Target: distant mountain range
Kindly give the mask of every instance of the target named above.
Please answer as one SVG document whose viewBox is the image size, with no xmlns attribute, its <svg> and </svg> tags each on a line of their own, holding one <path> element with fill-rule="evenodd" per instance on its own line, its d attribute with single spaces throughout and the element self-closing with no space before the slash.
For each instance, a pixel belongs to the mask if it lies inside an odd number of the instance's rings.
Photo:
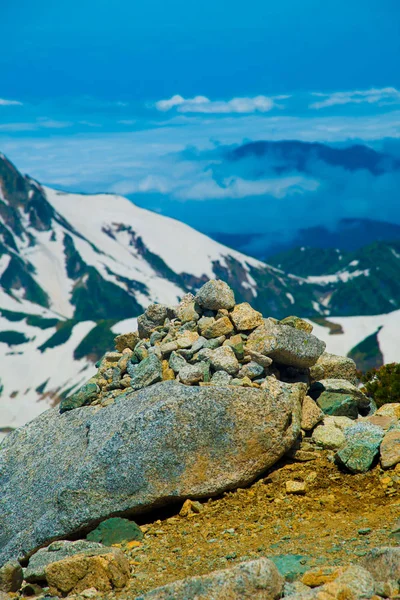
<svg viewBox="0 0 400 600">
<path fill-rule="evenodd" d="M 338 346 L 342 335 L 330 335 L 340 330 L 335 321 L 341 316 L 352 317 L 351 334 L 343 345 L 348 353 L 366 338 L 375 335 L 376 344 L 358 354 L 361 367 L 364 356 L 377 363 L 394 354 L 392 347 L 388 354 L 376 332 L 388 322 L 386 313 L 393 310 L 390 331 L 400 312 L 400 244 L 376 244 L 353 254 L 330 252 L 314 254 L 309 248 L 279 255 L 267 264 L 221 244 L 178 221 L 142 209 L 123 197 L 105 194 L 95 195 L 70 194 L 45 187 L 19 172 L 4 156 L 0 156 L 0 430 L 18 426 L 61 399 L 90 377 L 94 369 L 93 364 L 112 344 L 114 334 L 134 329 L 137 316 L 152 302 L 174 303 L 187 292 L 194 291 L 208 278 L 219 277 L 227 281 L 235 291 L 237 301 L 248 301 L 264 314 L 280 318 L 292 314 L 308 317 Z M 355 323 L 359 315 L 377 315 L 370 327 Z M 378 351 L 374 353 L 370 350 L 378 344 Z"/>
</svg>

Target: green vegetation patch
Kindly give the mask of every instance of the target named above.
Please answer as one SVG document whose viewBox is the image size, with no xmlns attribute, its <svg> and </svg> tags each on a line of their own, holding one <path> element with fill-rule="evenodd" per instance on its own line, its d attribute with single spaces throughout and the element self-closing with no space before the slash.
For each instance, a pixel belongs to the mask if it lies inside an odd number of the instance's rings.
<svg viewBox="0 0 400 600">
<path fill-rule="evenodd" d="M 67 342 L 70 337 L 72 333 L 73 328 L 77 322 L 76 320 L 69 320 L 65 321 L 60 321 L 58 324 L 58 328 L 56 332 L 43 344 L 37 349 L 42 352 L 49 348 L 53 348 L 62 345 Z"/>
<path fill-rule="evenodd" d="M 6 331 L 0 331 L 0 343 L 5 343 L 9 346 L 18 345 L 23 344 L 29 342 L 29 338 L 26 337 L 23 333 L 15 331 L 8 330 Z"/>
<path fill-rule="evenodd" d="M 98 361 L 106 352 L 114 349 L 114 342 L 115 334 L 111 331 L 111 327 L 117 323 L 117 320 L 107 319 L 98 322 L 96 326 L 92 329 L 80 343 L 74 352 L 74 359 L 78 360 L 85 357 L 94 362 Z"/>
</svg>

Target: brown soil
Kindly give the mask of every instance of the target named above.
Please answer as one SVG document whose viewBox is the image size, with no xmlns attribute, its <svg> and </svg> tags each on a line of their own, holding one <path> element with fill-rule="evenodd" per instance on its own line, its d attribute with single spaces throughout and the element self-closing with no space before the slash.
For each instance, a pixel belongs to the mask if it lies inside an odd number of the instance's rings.
<svg viewBox="0 0 400 600">
<path fill-rule="evenodd" d="M 294 554 L 304 556 L 302 563 L 308 568 L 318 565 L 345 565 L 358 561 L 371 548 L 382 545 L 397 545 L 396 540 L 388 536 L 399 515 L 400 501 L 400 469 L 385 472 L 378 466 L 365 474 L 353 475 L 341 472 L 329 458 L 328 453 L 318 452 L 315 460 L 307 462 L 281 462 L 264 477 L 248 488 L 226 493 L 222 497 L 204 502 L 201 514 L 192 514 L 188 517 L 179 516 L 180 507 L 155 521 L 141 523 L 146 536 L 141 544 L 132 548 L 123 547 L 131 560 L 132 574 L 130 587 L 119 595 L 131 597 L 178 579 L 228 567 L 239 562 L 265 556 Z M 287 494 L 285 483 L 289 480 L 306 481 L 307 490 L 304 496 Z"/>
</svg>

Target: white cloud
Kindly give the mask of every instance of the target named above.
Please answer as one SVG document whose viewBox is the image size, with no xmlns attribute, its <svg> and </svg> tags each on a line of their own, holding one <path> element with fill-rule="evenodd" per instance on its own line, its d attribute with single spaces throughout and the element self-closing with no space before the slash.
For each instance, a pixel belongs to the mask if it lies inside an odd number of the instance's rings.
<svg viewBox="0 0 400 600">
<path fill-rule="evenodd" d="M 9 100 L 1 98 L 0 99 L 0 106 L 22 106 L 23 104 L 22 102 L 14 100 Z"/>
<path fill-rule="evenodd" d="M 197 96 L 186 99 L 180 95 L 174 95 L 169 99 L 157 101 L 154 106 L 160 111 L 165 112 L 175 108 L 178 112 L 185 113 L 225 114 L 230 113 L 237 113 L 241 114 L 246 113 L 262 112 L 262 113 L 270 111 L 273 107 L 281 107 L 275 101 L 291 97 L 286 95 L 282 95 L 269 97 L 261 95 L 253 97 L 239 97 L 226 101 L 213 101 L 204 96 Z"/>
<path fill-rule="evenodd" d="M 400 91 L 392 87 L 385 87 L 387 88 L 376 89 L 372 88 L 368 90 L 360 90 L 341 92 L 335 92 L 330 94 L 313 92 L 311 95 L 323 99 L 309 105 L 309 108 L 319 109 L 337 105 L 354 104 L 359 104 L 363 103 L 374 104 L 381 106 L 389 104 L 395 104 L 400 103 Z"/>
</svg>

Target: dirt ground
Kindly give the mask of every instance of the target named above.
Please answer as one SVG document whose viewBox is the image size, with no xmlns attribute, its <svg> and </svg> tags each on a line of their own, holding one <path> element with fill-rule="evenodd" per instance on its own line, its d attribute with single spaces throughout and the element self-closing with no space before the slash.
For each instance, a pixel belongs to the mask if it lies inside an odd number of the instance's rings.
<svg viewBox="0 0 400 600">
<path fill-rule="evenodd" d="M 194 575 L 199 575 L 243 561 L 264 556 L 298 555 L 294 560 L 304 571 L 316 565 L 346 565 L 360 560 L 371 547 L 386 545 L 397 545 L 398 541 L 389 535 L 400 515 L 400 470 L 383 471 L 379 465 L 367 473 L 354 475 L 342 472 L 329 458 L 329 453 L 317 452 L 316 459 L 308 462 L 281 462 L 266 475 L 248 488 L 226 493 L 221 497 L 203 502 L 201 512 L 184 517 L 179 515 L 180 506 L 173 507 L 166 513 L 144 517 L 139 522 L 145 534 L 143 542 L 121 547 L 131 559 L 132 571 L 130 590 L 126 589 L 118 596 L 131 597 L 178 579 Z M 292 480 L 305 482 L 307 492 L 303 495 L 288 494 L 286 490 L 286 482 Z"/>
</svg>

